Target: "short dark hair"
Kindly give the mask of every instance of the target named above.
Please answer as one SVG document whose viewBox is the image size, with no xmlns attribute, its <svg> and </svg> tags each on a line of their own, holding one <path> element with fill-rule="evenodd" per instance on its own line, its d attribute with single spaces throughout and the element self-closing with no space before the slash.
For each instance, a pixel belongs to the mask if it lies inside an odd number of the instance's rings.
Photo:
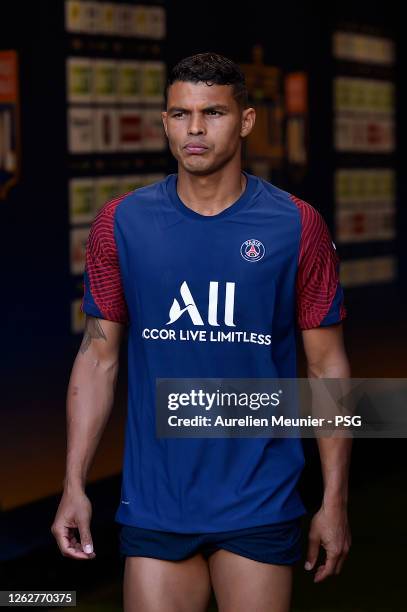
<svg viewBox="0 0 407 612">
<path fill-rule="evenodd" d="M 248 108 L 248 95 L 245 78 L 244 74 L 237 64 L 225 57 L 216 53 L 210 52 L 205 52 L 184 58 L 173 67 L 169 75 L 165 89 L 164 99 L 167 107 L 168 87 L 177 81 L 192 82 L 196 83 L 203 82 L 209 85 L 217 84 L 222 85 L 232 85 L 233 89 L 233 95 L 239 105 L 243 108 Z"/>
</svg>

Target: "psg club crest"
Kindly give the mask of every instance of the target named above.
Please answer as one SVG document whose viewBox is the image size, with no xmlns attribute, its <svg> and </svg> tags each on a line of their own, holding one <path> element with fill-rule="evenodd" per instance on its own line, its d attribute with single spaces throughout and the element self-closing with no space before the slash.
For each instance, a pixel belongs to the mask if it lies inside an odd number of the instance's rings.
<svg viewBox="0 0 407 612">
<path fill-rule="evenodd" d="M 254 239 L 248 239 L 241 245 L 240 252 L 242 257 L 246 260 L 252 262 L 256 262 L 262 259 L 265 252 L 265 248 L 262 242 L 258 240 Z"/>
</svg>

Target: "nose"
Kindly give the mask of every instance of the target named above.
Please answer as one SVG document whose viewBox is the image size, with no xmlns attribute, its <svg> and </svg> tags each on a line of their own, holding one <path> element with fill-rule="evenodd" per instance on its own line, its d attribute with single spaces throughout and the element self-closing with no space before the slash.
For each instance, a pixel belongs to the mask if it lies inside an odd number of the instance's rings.
<svg viewBox="0 0 407 612">
<path fill-rule="evenodd" d="M 205 131 L 205 126 L 201 116 L 200 113 L 191 113 L 190 118 L 190 120 L 188 126 L 188 134 L 192 135 L 196 135 L 203 134 Z"/>
</svg>

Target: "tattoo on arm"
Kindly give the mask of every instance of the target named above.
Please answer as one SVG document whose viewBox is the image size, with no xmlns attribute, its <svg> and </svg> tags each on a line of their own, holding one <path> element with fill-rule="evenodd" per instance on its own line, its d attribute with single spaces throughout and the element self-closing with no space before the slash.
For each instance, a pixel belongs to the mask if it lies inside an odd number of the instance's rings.
<svg viewBox="0 0 407 612">
<path fill-rule="evenodd" d="M 93 317 L 86 317 L 84 336 L 80 348 L 81 353 L 85 353 L 89 347 L 92 339 L 101 339 L 107 340 L 100 323 L 98 319 Z"/>
</svg>

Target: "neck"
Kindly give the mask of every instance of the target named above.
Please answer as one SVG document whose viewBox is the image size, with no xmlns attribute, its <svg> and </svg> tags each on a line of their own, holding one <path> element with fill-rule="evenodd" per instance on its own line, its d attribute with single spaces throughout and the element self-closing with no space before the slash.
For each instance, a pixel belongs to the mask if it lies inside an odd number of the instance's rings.
<svg viewBox="0 0 407 612">
<path fill-rule="evenodd" d="M 246 178 L 243 174 L 240 165 L 232 171 L 230 167 L 226 167 L 204 176 L 191 174 L 179 165 L 178 170 L 177 191 L 180 198 L 184 204 L 199 214 L 211 216 L 217 214 L 238 200 L 245 188 L 246 184 Z"/>
</svg>

